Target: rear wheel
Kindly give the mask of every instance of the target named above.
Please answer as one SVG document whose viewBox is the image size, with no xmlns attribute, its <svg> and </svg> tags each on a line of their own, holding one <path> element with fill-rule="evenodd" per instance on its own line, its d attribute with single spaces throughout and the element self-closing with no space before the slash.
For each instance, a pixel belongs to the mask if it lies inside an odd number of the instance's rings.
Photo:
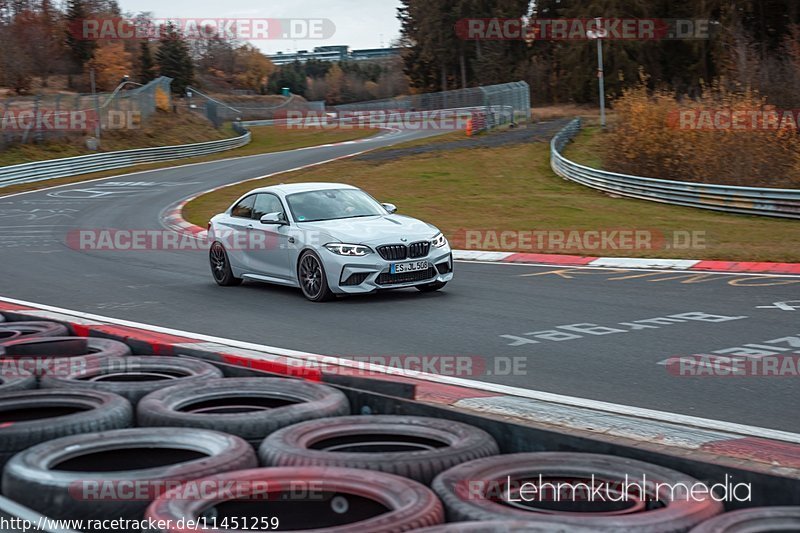
<svg viewBox="0 0 800 533">
<path fill-rule="evenodd" d="M 242 279 L 234 277 L 227 254 L 223 246 L 218 241 L 212 244 L 209 255 L 212 274 L 216 283 L 221 286 L 236 286 L 242 284 Z"/>
<path fill-rule="evenodd" d="M 310 251 L 306 251 L 302 255 L 299 261 L 298 270 L 298 281 L 305 297 L 309 300 L 315 302 L 327 301 L 333 299 L 334 295 L 330 289 L 322 262 L 316 254 Z"/>
<path fill-rule="evenodd" d="M 434 282 L 428 284 L 415 286 L 420 292 L 434 292 L 444 288 L 447 282 Z"/>
</svg>

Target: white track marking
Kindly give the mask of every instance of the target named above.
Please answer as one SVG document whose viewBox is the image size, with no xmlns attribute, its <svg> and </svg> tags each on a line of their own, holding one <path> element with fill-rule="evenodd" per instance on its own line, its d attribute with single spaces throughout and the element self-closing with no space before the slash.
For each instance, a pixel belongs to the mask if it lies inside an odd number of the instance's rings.
<svg viewBox="0 0 800 533">
<path fill-rule="evenodd" d="M 247 350 L 255 350 L 267 354 L 278 355 L 310 362 L 372 370 L 390 375 L 398 375 L 442 384 L 446 384 L 510 396 L 525 398 L 561 405 L 592 410 L 664 423 L 673 426 L 678 425 L 711 431 L 718 431 L 735 435 L 762 438 L 800 444 L 800 434 L 722 421 L 599 401 L 472 380 L 393 368 L 373 364 L 367 365 L 338 357 L 326 356 L 212 336 L 113 318 L 15 299 L 0 297 L 0 301 L 37 308 L 43 311 L 65 314 L 79 319 L 135 328 L 176 336 L 181 336 Z"/>
<path fill-rule="evenodd" d="M 796 278 L 800 279 L 800 275 L 796 274 L 766 273 L 734 272 L 729 272 L 705 270 L 652 269 L 648 268 L 630 268 L 620 269 L 605 267 L 597 267 L 581 265 L 552 264 L 542 263 L 480 261 L 472 260 L 454 260 L 455 262 L 469 264 L 501 265 L 512 266 L 535 267 L 544 267 L 554 269 L 561 269 L 610 270 L 608 271 L 621 270 L 625 270 L 645 272 L 670 273 L 703 274 L 710 274 L 739 277 L 744 276 L 754 277 L 783 278 Z"/>
</svg>

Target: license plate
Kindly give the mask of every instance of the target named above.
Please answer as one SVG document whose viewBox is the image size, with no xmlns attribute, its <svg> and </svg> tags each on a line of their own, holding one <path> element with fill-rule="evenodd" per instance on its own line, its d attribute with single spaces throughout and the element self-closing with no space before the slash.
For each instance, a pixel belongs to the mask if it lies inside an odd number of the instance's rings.
<svg viewBox="0 0 800 533">
<path fill-rule="evenodd" d="M 390 269 L 390 274 L 398 274 L 402 273 L 427 270 L 429 267 L 428 261 L 414 261 L 416 262 L 399 263 L 391 264 Z"/>
</svg>

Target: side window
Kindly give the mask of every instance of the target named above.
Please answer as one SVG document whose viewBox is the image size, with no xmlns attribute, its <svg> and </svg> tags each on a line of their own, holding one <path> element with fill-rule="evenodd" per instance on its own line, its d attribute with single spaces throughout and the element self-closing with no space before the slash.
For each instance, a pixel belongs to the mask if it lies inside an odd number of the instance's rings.
<svg viewBox="0 0 800 533">
<path fill-rule="evenodd" d="M 279 212 L 283 214 L 284 210 L 280 201 L 276 196 L 266 193 L 257 194 L 256 196 L 255 204 L 253 212 L 253 219 L 259 220 L 266 214 Z"/>
<path fill-rule="evenodd" d="M 255 200 L 255 195 L 251 195 L 241 200 L 231 211 L 231 215 L 235 217 L 245 218 L 252 219 L 253 212 L 253 208 Z"/>
</svg>

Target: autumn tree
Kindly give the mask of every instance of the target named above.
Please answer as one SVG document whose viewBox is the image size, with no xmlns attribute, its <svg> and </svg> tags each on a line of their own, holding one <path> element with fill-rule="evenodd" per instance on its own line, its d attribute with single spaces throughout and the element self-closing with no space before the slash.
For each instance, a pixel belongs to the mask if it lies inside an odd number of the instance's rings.
<svg viewBox="0 0 800 533">
<path fill-rule="evenodd" d="M 270 60 L 252 45 L 246 44 L 236 49 L 234 55 L 234 81 L 237 87 L 245 89 L 250 89 L 261 93 L 265 93 L 269 78 L 273 72 L 275 67 Z"/>
<path fill-rule="evenodd" d="M 344 73 L 342 69 L 338 64 L 334 64 L 325 76 L 325 80 L 327 91 L 325 98 L 328 103 L 333 104 L 342 103 L 342 95 L 344 88 Z"/>
<path fill-rule="evenodd" d="M 87 64 L 87 69 L 93 69 L 95 72 L 95 80 L 98 91 L 110 91 L 116 88 L 121 81 L 123 77 L 131 74 L 132 65 L 131 56 L 125 49 L 122 41 L 108 41 L 100 45 L 96 50 L 94 56 Z"/>
<path fill-rule="evenodd" d="M 31 89 L 34 70 L 34 62 L 30 54 L 26 51 L 13 27 L 0 27 L 0 50 L 18 49 L 17 53 L 10 54 L 4 53 L 0 55 L 0 86 L 10 87 L 16 94 L 24 94 Z"/>
</svg>

